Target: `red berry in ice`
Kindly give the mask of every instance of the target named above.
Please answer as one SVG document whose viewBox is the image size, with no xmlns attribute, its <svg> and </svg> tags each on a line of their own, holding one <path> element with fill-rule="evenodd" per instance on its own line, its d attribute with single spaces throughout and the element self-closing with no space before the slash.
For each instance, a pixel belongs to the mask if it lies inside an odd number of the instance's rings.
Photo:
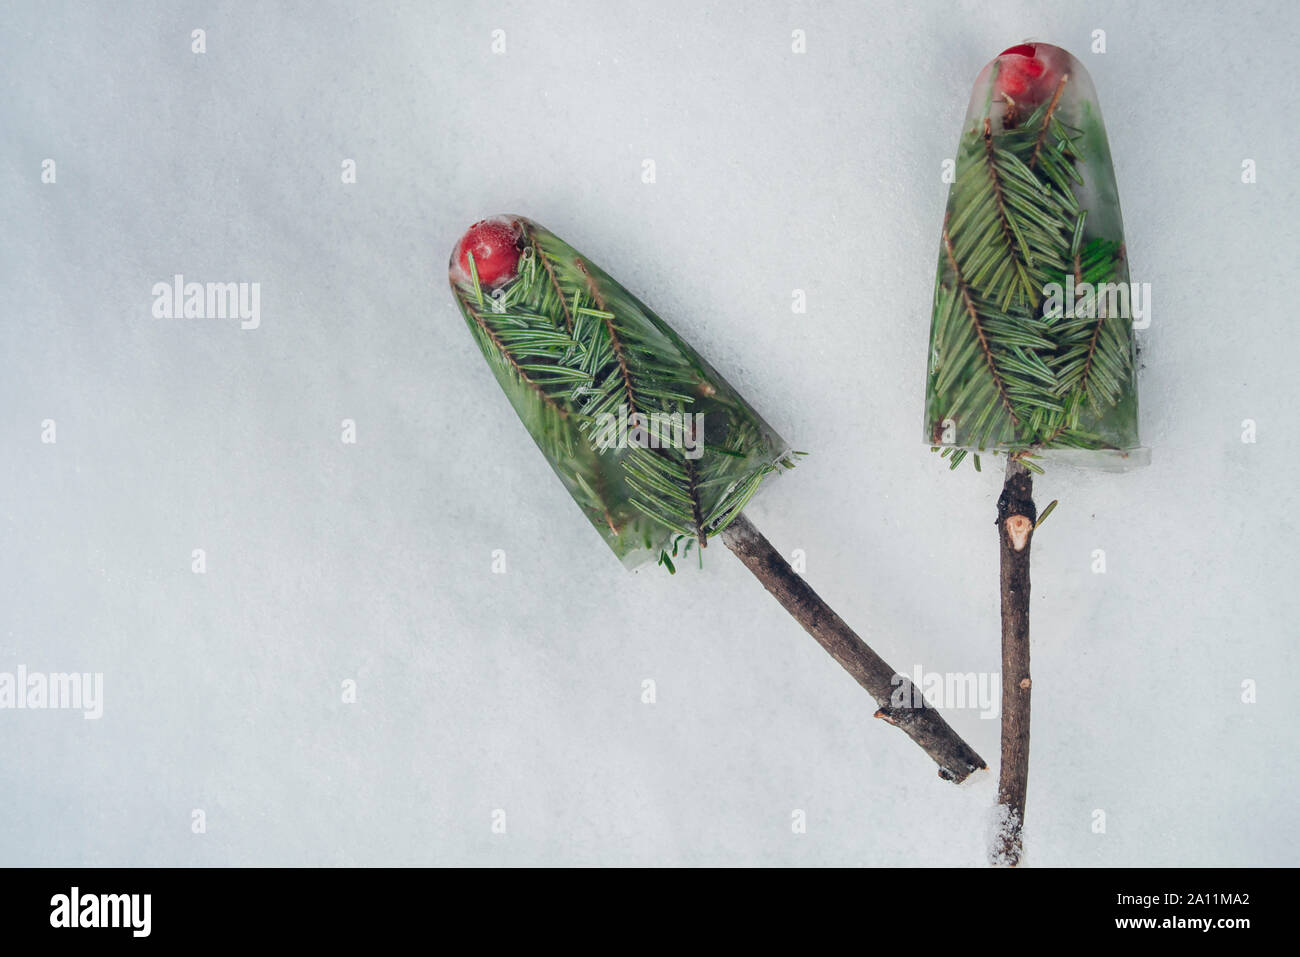
<svg viewBox="0 0 1300 957">
<path fill-rule="evenodd" d="M 1035 55 L 1036 48 L 1034 44 L 1020 44 L 1003 51 L 999 56 L 1015 55 L 1033 58 Z"/>
<path fill-rule="evenodd" d="M 494 286 L 514 275 L 520 255 L 520 235 L 514 223 L 498 220 L 481 220 L 473 224 L 461 239 L 454 254 L 456 262 L 467 281 L 472 276 L 469 258 L 471 254 L 480 284 L 484 286 Z"/>
<path fill-rule="evenodd" d="M 999 60 L 996 88 L 998 94 L 1005 94 L 1015 101 L 1032 104 L 1045 100 L 1054 88 L 1055 78 L 1045 62 L 1036 57 L 1036 47 L 1032 44 L 1021 44 L 1008 49 L 999 55 Z"/>
</svg>

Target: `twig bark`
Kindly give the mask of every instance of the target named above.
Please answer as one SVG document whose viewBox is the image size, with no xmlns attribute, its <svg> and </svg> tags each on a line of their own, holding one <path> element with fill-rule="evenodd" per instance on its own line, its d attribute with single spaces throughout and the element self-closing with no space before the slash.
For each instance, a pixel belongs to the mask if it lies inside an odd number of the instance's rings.
<svg viewBox="0 0 1300 957">
<path fill-rule="evenodd" d="M 939 765 L 939 777 L 959 783 L 987 764 L 947 723 L 905 676 L 898 674 L 857 635 L 794 570 L 742 513 L 720 534 L 723 541 L 804 628 L 878 702 L 876 716 L 901 729 Z"/>
<path fill-rule="evenodd" d="M 1001 760 L 998 792 L 999 824 L 990 853 L 993 864 L 1016 866 L 1023 856 L 1022 830 L 1026 803 L 1029 758 L 1031 689 L 1029 615 L 1030 585 L 1030 548 L 1037 512 L 1032 497 L 1032 476 L 1020 461 L 1012 457 L 1008 462 L 1003 489 L 998 501 L 996 522 L 1000 545 L 1002 672 Z"/>
</svg>

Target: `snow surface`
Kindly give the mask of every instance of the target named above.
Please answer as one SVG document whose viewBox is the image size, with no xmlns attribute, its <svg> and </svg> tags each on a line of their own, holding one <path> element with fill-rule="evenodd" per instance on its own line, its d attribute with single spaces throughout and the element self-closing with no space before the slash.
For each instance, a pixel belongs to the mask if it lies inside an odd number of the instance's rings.
<svg viewBox="0 0 1300 957">
<path fill-rule="evenodd" d="M 1028 38 L 1058 43 L 1084 59 L 1099 91 L 1117 166 L 1134 280 L 1153 283 L 1155 319 L 1142 334 L 1142 427 L 1152 466 L 1122 475 L 1055 469 L 1037 483 L 1038 503 L 1062 502 L 1033 543 L 1034 710 L 1026 849 L 1033 865 L 1300 864 L 1296 547 L 1295 343 L 1297 88 L 1293 68 L 1300 7 L 1198 3 L 667 3 L 612 8 L 604 3 L 215 5 L 7 4 L 0 39 L 4 320 L 0 327 L 0 670 L 103 672 L 103 718 L 64 711 L 0 710 L 0 864 L 982 864 L 995 777 L 953 788 L 904 735 L 871 717 L 876 706 L 719 546 L 703 568 L 626 574 L 581 518 L 501 397 L 445 289 L 447 252 L 471 221 L 505 210 L 530 215 L 591 256 L 676 326 L 807 459 L 766 488 L 748 514 L 787 555 L 803 550 L 811 583 L 901 672 L 997 669 L 996 468 L 951 475 L 919 440 L 931 295 L 946 186 L 941 180 L 977 70 L 1001 49 Z M 216 319 L 153 319 L 151 286 L 182 273 L 189 281 L 261 283 L 261 326 Z M 994 764 L 999 726 L 972 707 L 947 717 Z M 1107 31 L 1107 53 L 1088 52 L 1095 29 Z M 793 289 L 807 291 L 807 314 L 791 313 Z M 206 30 L 207 53 L 190 52 L 193 29 Z M 1257 162 L 1258 183 L 1240 182 L 1245 158 Z M 44 159 L 57 161 L 57 183 L 40 182 Z"/>
</svg>

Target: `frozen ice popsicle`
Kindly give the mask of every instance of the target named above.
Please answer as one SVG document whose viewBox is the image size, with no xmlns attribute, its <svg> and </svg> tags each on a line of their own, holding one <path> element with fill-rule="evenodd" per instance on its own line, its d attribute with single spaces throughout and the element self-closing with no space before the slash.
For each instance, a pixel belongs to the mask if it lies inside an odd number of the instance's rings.
<svg viewBox="0 0 1300 957">
<path fill-rule="evenodd" d="M 941 238 L 932 318 L 923 438 L 958 464 L 969 450 L 1074 450 L 1058 456 L 1075 464 L 1113 468 L 1146 463 L 1139 445 L 1135 350 L 1132 319 L 1151 305 L 1131 285 L 1119 201 L 1107 138 L 1095 90 L 1081 63 L 1059 46 L 1028 42 L 1009 49 L 990 62 L 978 75 L 962 130 Z"/>
<path fill-rule="evenodd" d="M 657 560 L 672 567 L 672 557 L 722 530 L 756 491 L 766 476 L 791 463 L 791 449 L 722 376 L 655 314 L 596 265 L 539 224 L 520 216 L 501 216 L 475 224 L 453 251 L 450 267 L 452 289 L 470 329 L 524 425 L 589 521 L 629 569 Z"/>
<path fill-rule="evenodd" d="M 941 236 L 932 314 L 924 439 L 957 466 L 970 452 L 991 451 L 1008 455 L 996 519 L 1000 556 L 1002 691 L 998 824 L 990 851 L 992 863 L 1014 865 L 1022 859 L 1030 738 L 1030 547 L 1035 531 L 1056 503 L 1039 514 L 1033 499 L 1033 459 L 1044 455 L 1078 465 L 1116 469 L 1147 463 L 1146 450 L 1139 447 L 1134 320 L 1151 305 L 1130 279 L 1117 189 L 1097 94 L 1082 64 L 1059 46 L 1027 42 L 1005 50 L 980 71 L 963 125 Z"/>
<path fill-rule="evenodd" d="M 718 535 L 801 625 L 877 700 L 879 717 L 905 731 L 937 764 L 942 778 L 959 782 L 986 765 L 903 675 L 895 672 L 826 605 L 741 511 L 767 476 L 792 464 L 790 447 L 720 375 L 670 327 L 604 271 L 545 228 L 521 216 L 500 216 L 475 223 L 455 247 L 450 262 L 450 286 L 469 328 L 520 419 L 586 517 L 628 568 L 653 559 L 673 570 L 672 559 Z"/>
</svg>

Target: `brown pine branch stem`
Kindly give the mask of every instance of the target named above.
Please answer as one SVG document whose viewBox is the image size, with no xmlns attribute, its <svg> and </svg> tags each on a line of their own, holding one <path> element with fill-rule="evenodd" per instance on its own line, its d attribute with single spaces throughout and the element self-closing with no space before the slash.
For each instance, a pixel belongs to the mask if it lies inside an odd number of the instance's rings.
<svg viewBox="0 0 1300 957">
<path fill-rule="evenodd" d="M 574 331 L 574 320 L 563 291 L 557 279 L 552 265 L 530 227 L 525 222 L 522 226 L 524 235 L 532 248 L 534 257 L 538 260 L 548 276 L 550 284 L 556 295 L 564 315 L 566 330 L 571 337 Z"/>
<path fill-rule="evenodd" d="M 905 676 L 898 674 L 853 631 L 798 574 L 742 512 L 721 533 L 722 540 L 811 636 L 875 699 L 880 708 L 875 715 L 902 730 L 938 764 L 940 778 L 959 783 L 987 764 L 947 723 Z"/>
<path fill-rule="evenodd" d="M 1070 75 L 1064 73 L 1058 83 L 1051 101 L 1043 119 L 1029 165 L 1030 171 L 1035 168 L 1043 145 L 1048 135 L 1050 124 Z"/>
<path fill-rule="evenodd" d="M 1012 406 L 1009 393 L 1000 375 L 970 289 L 965 280 L 958 265 L 946 218 L 943 233 L 944 250 L 954 277 L 955 286 L 962 299 L 965 310 L 970 319 L 1001 400 L 1013 423 L 1019 427 L 1020 421 Z"/>
<path fill-rule="evenodd" d="M 498 334 L 491 328 L 480 313 L 472 307 L 468 299 L 456 290 L 456 295 L 463 305 L 465 313 L 470 316 L 478 327 L 512 368 L 516 376 L 535 393 L 544 403 L 552 408 L 563 419 L 568 419 L 568 410 L 546 391 L 542 385 L 528 375 L 518 360 L 502 341 Z"/>
<path fill-rule="evenodd" d="M 1031 688 L 1029 614 L 1030 586 L 1030 548 L 1037 512 L 1032 497 L 1032 475 L 1017 457 L 1009 458 L 1003 489 L 997 504 L 997 521 L 1000 551 L 1002 670 L 1001 759 L 998 791 L 999 825 L 990 853 L 993 864 L 1015 866 L 1023 857 L 1022 832 L 1026 802 L 1029 761 Z"/>
<path fill-rule="evenodd" d="M 1029 264 L 1024 257 L 1011 225 L 1010 215 L 1000 175 L 996 163 L 996 154 L 990 120 L 986 117 L 984 121 L 983 141 L 985 145 L 986 165 L 1000 222 L 1003 238 L 1018 274 L 1026 287 L 1032 307 L 1037 308 L 1038 302 L 1037 296 L 1027 278 L 1027 269 Z"/>
</svg>

